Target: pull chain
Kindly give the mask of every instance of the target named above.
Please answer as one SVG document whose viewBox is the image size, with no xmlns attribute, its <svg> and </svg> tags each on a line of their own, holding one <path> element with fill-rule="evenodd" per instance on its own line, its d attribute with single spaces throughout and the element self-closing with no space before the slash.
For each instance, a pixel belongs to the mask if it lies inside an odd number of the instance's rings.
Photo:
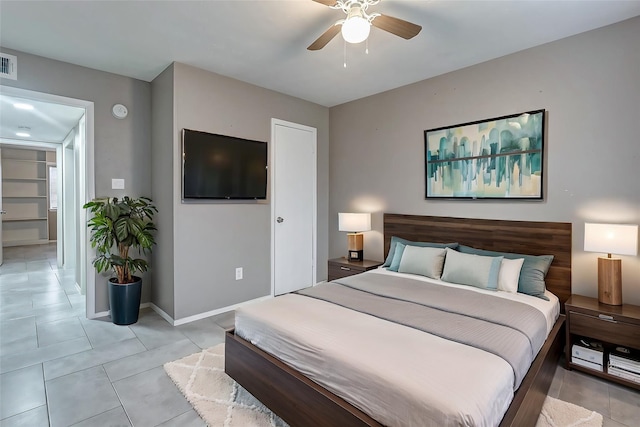
<svg viewBox="0 0 640 427">
<path fill-rule="evenodd" d="M 367 38 L 365 42 L 366 43 L 365 48 L 365 54 L 369 55 L 367 54 L 369 54 L 368 41 L 369 38 Z"/>
<path fill-rule="evenodd" d="M 347 68 L 347 43 L 348 42 L 344 41 L 344 51 L 343 49 L 344 60 L 343 64 L 344 68 Z"/>
</svg>

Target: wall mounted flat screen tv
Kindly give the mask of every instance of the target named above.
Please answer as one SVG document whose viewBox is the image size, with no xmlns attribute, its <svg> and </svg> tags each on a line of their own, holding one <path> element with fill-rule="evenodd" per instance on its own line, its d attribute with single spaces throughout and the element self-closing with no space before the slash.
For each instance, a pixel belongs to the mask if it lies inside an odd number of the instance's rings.
<svg viewBox="0 0 640 427">
<path fill-rule="evenodd" d="M 191 130 L 183 128 L 183 199 L 208 199 L 231 200 L 237 199 L 254 200 L 266 199 L 267 189 L 267 143 L 239 138 Z"/>
</svg>

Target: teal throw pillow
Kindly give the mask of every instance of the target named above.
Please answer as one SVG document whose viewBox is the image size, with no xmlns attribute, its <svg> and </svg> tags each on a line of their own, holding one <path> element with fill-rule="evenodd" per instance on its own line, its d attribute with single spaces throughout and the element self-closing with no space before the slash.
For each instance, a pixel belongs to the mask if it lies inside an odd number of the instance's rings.
<svg viewBox="0 0 640 427">
<path fill-rule="evenodd" d="M 406 246 L 402 243 L 397 243 L 396 246 L 393 258 L 388 269 L 388 270 L 397 272 L 399 268 L 404 251 Z"/>
</svg>

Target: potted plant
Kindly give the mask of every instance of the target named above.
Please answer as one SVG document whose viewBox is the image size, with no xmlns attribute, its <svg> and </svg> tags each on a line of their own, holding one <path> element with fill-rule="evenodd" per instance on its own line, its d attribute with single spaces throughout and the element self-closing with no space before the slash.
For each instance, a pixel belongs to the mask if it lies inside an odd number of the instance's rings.
<svg viewBox="0 0 640 427">
<path fill-rule="evenodd" d="M 108 279 L 110 311 L 113 323 L 120 325 L 128 325 L 137 322 L 141 296 L 142 282 L 141 278 L 133 275 L 137 272 L 148 271 L 148 263 L 142 258 L 132 258 L 130 250 L 135 249 L 138 253 L 148 254 L 155 243 L 154 234 L 156 228 L 153 222 L 153 216 L 158 210 L 147 197 L 131 198 L 126 196 L 121 199 L 115 197 L 94 200 L 85 204 L 84 208 L 89 210 L 93 216 L 88 222 L 91 233 L 90 241 L 92 247 L 96 249 L 97 257 L 93 260 L 93 264 L 99 274 L 111 269 L 116 276 Z"/>
</svg>

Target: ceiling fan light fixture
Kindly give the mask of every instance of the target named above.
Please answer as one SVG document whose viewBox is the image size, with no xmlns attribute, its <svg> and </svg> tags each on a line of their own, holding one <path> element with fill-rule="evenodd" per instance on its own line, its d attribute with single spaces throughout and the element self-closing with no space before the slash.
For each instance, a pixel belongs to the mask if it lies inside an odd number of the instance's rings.
<svg viewBox="0 0 640 427">
<path fill-rule="evenodd" d="M 367 20 L 360 16 L 350 16 L 342 25 L 341 32 L 343 37 L 346 42 L 354 44 L 360 43 L 368 38 L 370 32 L 370 28 L 371 24 Z"/>
<path fill-rule="evenodd" d="M 347 15 L 345 19 L 338 20 L 310 45 L 306 49 L 314 52 L 325 47 L 340 31 L 345 42 L 345 50 L 346 48 L 346 43 L 357 44 L 367 40 L 372 26 L 407 40 L 411 39 L 420 33 L 422 26 L 397 18 L 379 13 L 367 13 L 369 7 L 377 4 L 382 0 L 312 0 L 318 3 L 328 6 L 333 9 L 339 9 Z"/>
</svg>

